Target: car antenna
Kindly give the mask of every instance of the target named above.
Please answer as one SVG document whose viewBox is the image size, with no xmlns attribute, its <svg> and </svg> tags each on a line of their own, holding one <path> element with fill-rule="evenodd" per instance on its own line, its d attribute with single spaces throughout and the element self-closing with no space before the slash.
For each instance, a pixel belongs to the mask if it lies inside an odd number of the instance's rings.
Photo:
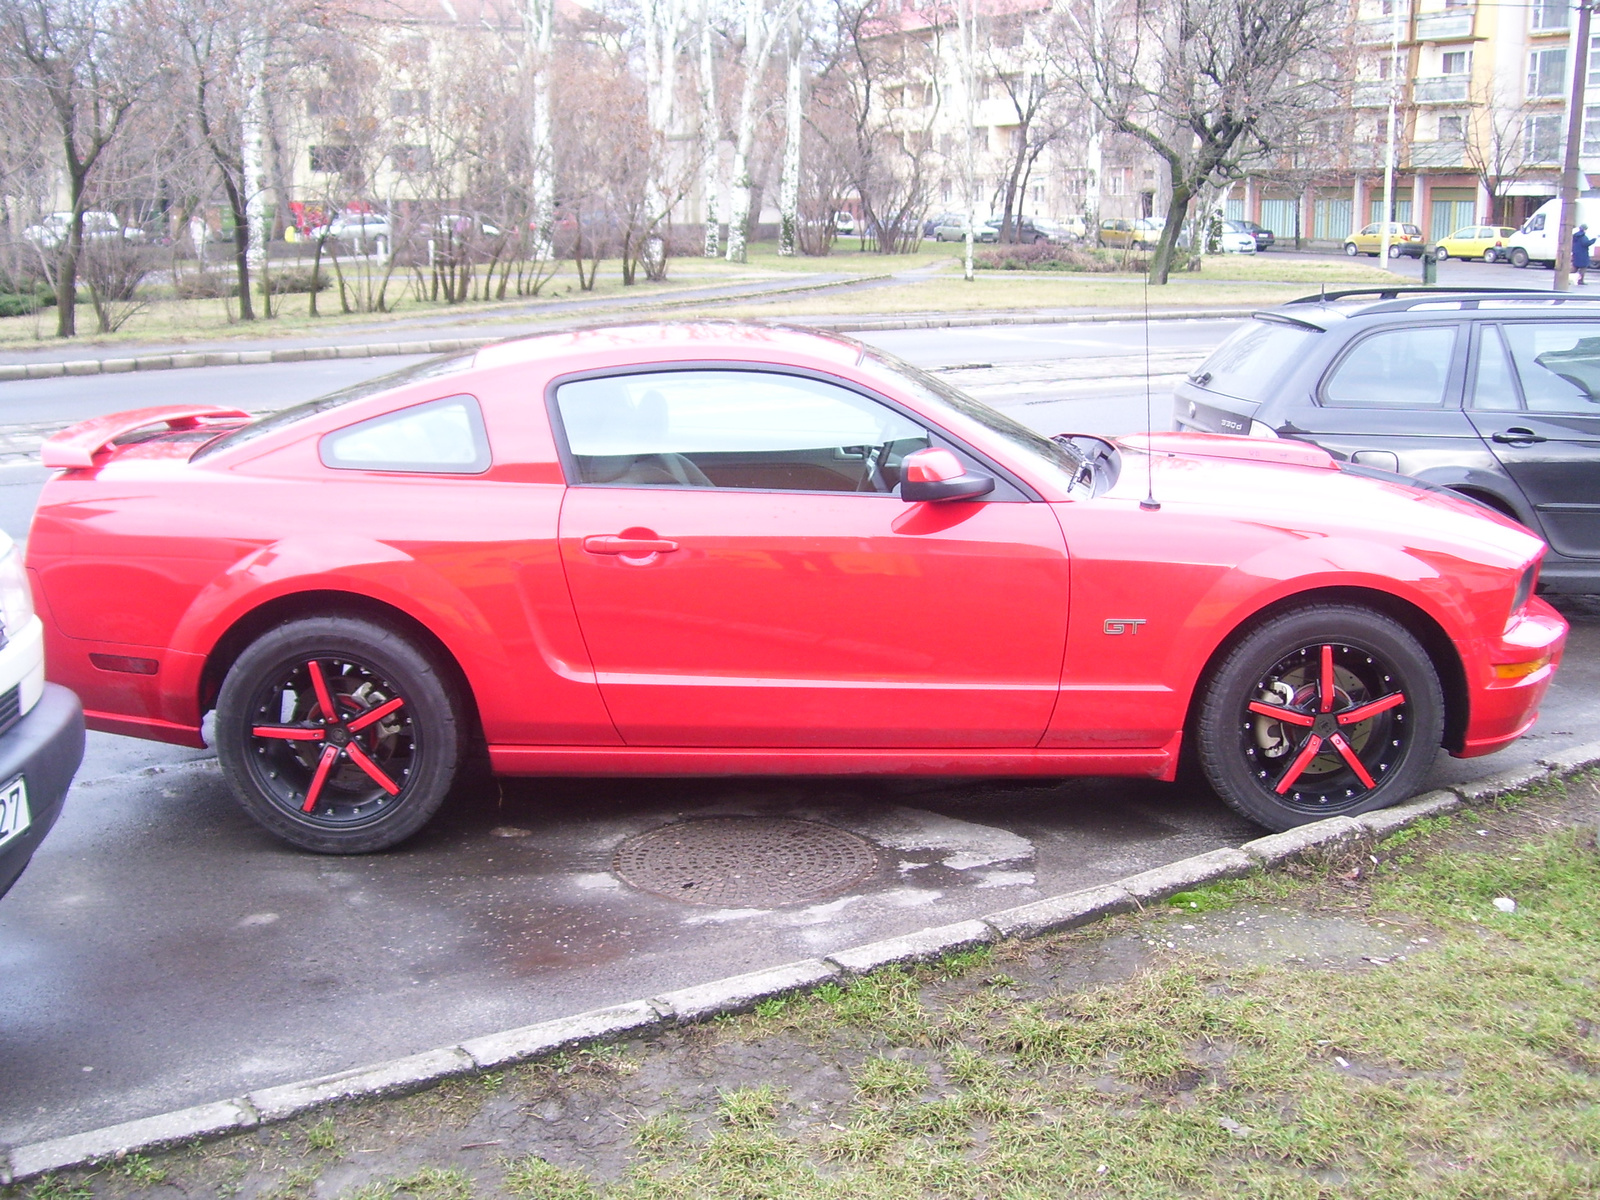
<svg viewBox="0 0 1600 1200">
<path fill-rule="evenodd" d="M 1149 265 L 1148 263 L 1142 286 L 1143 310 L 1144 362 L 1147 469 L 1147 495 L 1138 503 L 1142 511 L 1158 511 L 1161 507 L 1153 494 L 1153 463 L 1154 455 L 1152 405 L 1150 375 L 1151 368 L 1149 330 L 1150 325 L 1149 304 Z"/>
</svg>

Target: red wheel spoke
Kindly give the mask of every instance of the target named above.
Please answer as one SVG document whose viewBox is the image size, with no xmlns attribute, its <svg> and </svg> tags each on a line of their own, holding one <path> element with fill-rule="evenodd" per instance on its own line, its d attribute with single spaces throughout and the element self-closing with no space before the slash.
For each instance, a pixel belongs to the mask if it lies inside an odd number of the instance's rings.
<svg viewBox="0 0 1600 1200">
<path fill-rule="evenodd" d="M 352 761 L 390 795 L 396 795 L 401 790 L 380 767 L 369 758 L 356 743 L 352 742 L 345 747 Z"/>
<path fill-rule="evenodd" d="M 311 728 L 300 726 L 265 725 L 267 726 L 253 726 L 251 732 L 253 737 L 263 737 L 297 741 L 322 741 L 325 737 L 325 731 L 320 728 Z"/>
<path fill-rule="evenodd" d="M 402 707 L 404 703 L 403 698 L 397 697 L 365 712 L 347 723 L 347 729 L 352 732 L 357 732 L 378 721 Z"/>
<path fill-rule="evenodd" d="M 326 745 L 322 752 L 302 806 L 302 811 L 308 813 L 312 812 L 328 775 L 340 752 L 338 746 Z"/>
<path fill-rule="evenodd" d="M 1350 746 L 1342 734 L 1335 733 L 1330 736 L 1329 740 L 1347 764 L 1366 788 L 1370 789 L 1377 786 L 1375 781 Z"/>
<path fill-rule="evenodd" d="M 1331 712 L 1335 698 L 1333 651 L 1332 645 L 1323 645 L 1321 649 L 1321 668 L 1319 684 L 1319 696 L 1320 712 Z"/>
<path fill-rule="evenodd" d="M 1339 713 L 1337 717 L 1339 725 L 1348 725 L 1357 724 L 1390 709 L 1397 707 L 1405 703 L 1404 693 L 1395 692 L 1368 703 L 1348 709 Z"/>
<path fill-rule="evenodd" d="M 308 662 L 308 670 L 318 704 L 326 721 L 338 721 L 339 714 L 333 703 L 319 662 L 314 659 Z"/>
<path fill-rule="evenodd" d="M 1259 702 L 1251 702 L 1248 706 L 1249 711 L 1278 720 L 1285 723 L 1306 727 L 1312 726 L 1316 720 L 1313 715 L 1282 707 Z"/>
<path fill-rule="evenodd" d="M 1293 785 L 1320 750 L 1323 739 L 1314 734 L 1309 736 L 1304 746 L 1286 770 L 1274 789 L 1277 794 L 1282 795 Z"/>
</svg>

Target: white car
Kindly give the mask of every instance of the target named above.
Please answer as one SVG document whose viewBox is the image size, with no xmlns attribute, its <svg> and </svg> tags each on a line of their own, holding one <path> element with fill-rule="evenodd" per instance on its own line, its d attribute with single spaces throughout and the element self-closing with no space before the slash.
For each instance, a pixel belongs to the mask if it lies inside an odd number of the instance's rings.
<svg viewBox="0 0 1600 1200">
<path fill-rule="evenodd" d="M 1251 233 L 1231 230 L 1225 226 L 1219 236 L 1219 243 L 1222 252 L 1226 254 L 1254 254 L 1258 252 L 1257 240 Z"/>
<path fill-rule="evenodd" d="M 28 575 L 11 539 L 0 531 L 0 897 L 12 886 L 59 815 L 65 795 L 82 758 L 85 745 L 84 719 L 78 697 L 68 689 L 44 681 L 44 626 L 35 614 Z M 149 662 L 153 671 L 154 660 L 118 660 L 102 669 L 117 671 L 138 670 L 121 664 Z"/>
<path fill-rule="evenodd" d="M 115 213 L 101 210 L 90 210 L 83 213 L 83 237 L 85 241 L 110 241 L 143 242 L 146 236 L 143 230 L 130 226 L 125 227 Z M 38 224 L 26 227 L 23 232 L 23 237 L 44 251 L 56 249 L 68 240 L 72 217 L 71 211 L 58 211 L 50 214 Z"/>
<path fill-rule="evenodd" d="M 335 219 L 329 227 L 328 236 L 361 249 L 369 248 L 380 240 L 388 242 L 391 236 L 389 217 L 384 214 L 369 212 L 365 213 L 347 213 Z"/>
</svg>

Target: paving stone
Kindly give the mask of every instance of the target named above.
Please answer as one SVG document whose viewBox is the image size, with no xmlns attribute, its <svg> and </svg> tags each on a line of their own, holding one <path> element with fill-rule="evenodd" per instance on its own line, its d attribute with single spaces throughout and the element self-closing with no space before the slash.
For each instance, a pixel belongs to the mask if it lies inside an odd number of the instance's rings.
<svg viewBox="0 0 1600 1200">
<path fill-rule="evenodd" d="M 237 355 L 237 362 L 242 365 L 247 364 L 270 364 L 273 360 L 273 352 L 268 350 L 260 350 L 256 351 L 240 351 Z"/>
<path fill-rule="evenodd" d="M 365 343 L 334 347 L 335 357 L 342 359 L 361 358 L 370 357 L 369 348 Z"/>
<path fill-rule="evenodd" d="M 276 363 L 305 361 L 307 356 L 305 348 L 286 348 L 269 351 L 270 361 Z"/>
<path fill-rule="evenodd" d="M 59 377 L 64 374 L 64 367 L 62 363 L 30 363 L 26 368 L 26 379 Z"/>
<path fill-rule="evenodd" d="M 1453 812 L 1462 807 L 1462 799 L 1452 791 L 1440 790 L 1430 792 L 1398 805 L 1352 818 L 1368 834 L 1376 838 L 1383 838 L 1424 818 Z"/>
<path fill-rule="evenodd" d="M 185 1143 L 191 1140 L 251 1128 L 258 1124 L 256 1114 L 247 1106 L 234 1100 L 193 1107 L 68 1136 L 13 1148 L 10 1152 L 11 1174 L 19 1181 L 48 1172 L 83 1166 L 128 1154 L 144 1153 Z"/>
<path fill-rule="evenodd" d="M 116 359 L 105 359 L 100 361 L 101 373 L 121 373 L 132 372 L 137 369 L 137 358 L 118 358 Z"/>
<path fill-rule="evenodd" d="M 1342 844 L 1352 843 L 1366 832 L 1352 819 L 1344 817 L 1333 817 L 1245 843 L 1239 848 L 1262 865 L 1273 865 L 1297 858 L 1309 851 L 1334 848 Z"/>
<path fill-rule="evenodd" d="M 903 936 L 866 944 L 830 954 L 826 959 L 851 973 L 863 973 L 885 965 L 938 958 L 947 953 L 995 941 L 995 931 L 982 920 L 971 920 L 927 929 Z"/>
<path fill-rule="evenodd" d="M 6 364 L 0 366 L 0 381 L 13 381 L 26 379 L 28 375 L 28 367 L 23 364 Z"/>
<path fill-rule="evenodd" d="M 74 360 L 61 364 L 63 373 L 69 376 L 81 376 L 96 375 L 101 373 L 100 360 Z"/>
<path fill-rule="evenodd" d="M 1256 862 L 1247 854 L 1234 848 L 1224 848 L 1180 860 L 1116 881 L 1116 885 L 1140 902 L 1157 900 L 1189 888 L 1224 879 L 1240 878 L 1256 870 Z"/>
<path fill-rule="evenodd" d="M 761 1000 L 815 985 L 839 977 L 839 967 L 820 959 L 811 959 L 718 980 L 666 993 L 653 998 L 651 1003 L 681 1021 L 690 1021 L 720 1014 L 747 1010 Z"/>
<path fill-rule="evenodd" d="M 982 919 L 1003 938 L 1030 937 L 1083 925 L 1113 914 L 1132 910 L 1136 905 L 1135 899 L 1118 885 L 1103 885 L 1039 901 L 990 914 Z"/>
<path fill-rule="evenodd" d="M 586 1042 L 646 1031 L 662 1024 L 662 1014 L 647 1001 L 642 1000 L 462 1041 L 460 1047 L 480 1069 L 496 1068 L 535 1058 Z"/>
<path fill-rule="evenodd" d="M 346 1098 L 400 1093 L 418 1090 L 447 1078 L 473 1070 L 477 1066 L 466 1050 L 452 1046 L 315 1079 L 297 1082 L 250 1093 L 245 1099 L 264 1122 L 279 1120 Z"/>
<path fill-rule="evenodd" d="M 143 355 L 135 358 L 135 369 L 139 371 L 159 370 L 172 369 L 174 365 L 172 355 Z"/>
<path fill-rule="evenodd" d="M 237 365 L 239 361 L 239 351 L 215 351 L 204 354 L 205 366 Z"/>
<path fill-rule="evenodd" d="M 1470 803 L 1482 802 L 1516 790 L 1549 777 L 1549 769 L 1542 765 L 1534 764 L 1509 769 L 1471 782 L 1452 786 L 1453 790 Z"/>
</svg>

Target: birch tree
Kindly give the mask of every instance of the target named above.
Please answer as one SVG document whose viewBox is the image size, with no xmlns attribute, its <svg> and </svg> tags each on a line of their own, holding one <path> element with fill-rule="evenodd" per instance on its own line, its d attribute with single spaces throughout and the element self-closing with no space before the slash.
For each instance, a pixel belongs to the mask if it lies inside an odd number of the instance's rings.
<svg viewBox="0 0 1600 1200">
<path fill-rule="evenodd" d="M 720 147 L 722 139 L 721 115 L 718 105 L 717 66 L 714 48 L 716 33 L 711 17 L 712 0 L 700 0 L 698 14 L 698 80 L 700 89 L 699 140 L 704 228 L 703 254 L 708 258 L 717 258 L 720 252 L 720 214 L 719 205 L 721 178 Z"/>
<path fill-rule="evenodd" d="M 551 105 L 552 93 L 550 74 L 553 45 L 555 0 L 522 0 L 523 38 L 522 68 L 528 99 L 527 149 L 531 219 L 534 230 L 534 255 L 541 260 L 552 257 L 555 214 L 555 184 Z"/>
<path fill-rule="evenodd" d="M 751 159 L 756 129 L 756 104 L 765 72 L 777 39 L 798 7 L 798 0 L 742 0 L 743 41 L 740 48 L 741 90 L 736 129 L 731 189 L 732 196 L 726 257 L 728 261 L 744 263 L 747 259 L 746 242 L 754 184 Z"/>
<path fill-rule="evenodd" d="M 646 231 L 641 259 L 647 278 L 658 282 L 666 277 L 667 245 L 663 227 L 676 200 L 675 167 L 671 136 L 677 124 L 678 67 L 685 24 L 684 0 L 642 0 L 646 110 L 651 142 L 649 167 L 644 196 Z"/>
<path fill-rule="evenodd" d="M 803 122 L 801 38 L 797 20 L 792 18 L 786 36 L 787 66 L 785 123 L 785 139 L 780 186 L 780 233 L 778 251 L 780 256 L 793 256 L 797 253 L 802 127 Z"/>
</svg>

